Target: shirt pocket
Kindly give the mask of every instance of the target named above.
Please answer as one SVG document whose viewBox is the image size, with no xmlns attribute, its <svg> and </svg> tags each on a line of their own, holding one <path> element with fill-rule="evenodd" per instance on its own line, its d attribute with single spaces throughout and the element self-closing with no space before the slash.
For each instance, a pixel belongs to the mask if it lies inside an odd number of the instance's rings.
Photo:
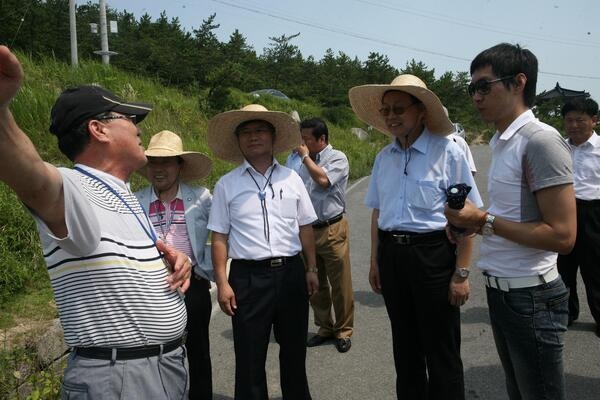
<svg viewBox="0 0 600 400">
<path fill-rule="evenodd" d="M 409 188 L 408 195 L 409 205 L 415 208 L 433 210 L 441 201 L 442 191 L 434 181 L 414 181 Z"/>
<path fill-rule="evenodd" d="M 298 199 L 294 198 L 282 198 L 280 202 L 280 212 L 282 217 L 288 219 L 297 219 L 298 213 Z"/>
</svg>

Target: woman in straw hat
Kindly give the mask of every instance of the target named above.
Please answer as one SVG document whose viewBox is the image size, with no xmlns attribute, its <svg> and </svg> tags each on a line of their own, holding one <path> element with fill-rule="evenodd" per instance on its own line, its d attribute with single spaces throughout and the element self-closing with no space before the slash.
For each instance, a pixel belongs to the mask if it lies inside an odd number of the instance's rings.
<svg viewBox="0 0 600 400">
<path fill-rule="evenodd" d="M 235 385 L 235 399 L 268 400 L 265 365 L 271 328 L 280 347 L 281 390 L 284 399 L 311 400 L 307 381 L 305 365 L 308 322 L 308 296 L 318 290 L 318 284 L 312 223 L 317 219 L 310 198 L 300 177 L 290 169 L 279 164 L 273 155 L 291 150 L 300 144 L 299 126 L 290 116 L 282 112 L 270 111 L 259 105 L 250 105 L 241 109 L 218 114 L 209 121 L 208 142 L 214 153 L 221 159 L 242 164 L 216 182 L 208 227 L 213 233 L 212 256 L 221 309 L 232 318 L 236 362 Z M 231 259 L 229 278 L 226 273 L 226 263 L 228 255 Z"/>
<path fill-rule="evenodd" d="M 164 130 L 152 136 L 145 152 L 149 163 L 139 171 L 151 184 L 135 193 L 140 203 L 148 215 L 156 231 L 162 240 L 187 254 L 193 264 L 193 273 L 185 299 L 187 314 L 187 339 L 186 343 L 189 365 L 189 399 L 208 400 L 212 399 L 212 373 L 209 340 L 209 324 L 211 316 L 212 304 L 210 293 L 210 281 L 215 279 L 210 258 L 205 256 L 205 246 L 208 235 L 207 223 L 212 199 L 210 192 L 205 187 L 192 185 L 191 182 L 203 179 L 210 173 L 212 162 L 206 155 L 193 151 L 184 151 L 181 138 L 174 132 Z"/>
<path fill-rule="evenodd" d="M 449 241 L 445 232 L 447 222 L 443 214 L 447 189 L 454 184 L 465 183 L 473 188 L 468 197 L 479 207 L 482 203 L 466 159 L 456 144 L 444 137 L 453 131 L 453 125 L 443 111 L 442 104 L 436 95 L 416 76 L 405 74 L 394 79 L 391 84 L 365 85 L 351 88 L 349 92 L 350 104 L 359 118 L 394 139 L 376 157 L 366 198 L 366 205 L 372 208 L 370 285 L 375 292 L 383 295 L 392 329 L 394 358 L 397 376 L 396 387 L 398 399 L 464 399 L 464 385 L 463 370 L 460 354 L 460 307 L 469 297 L 468 275 L 472 246 L 472 238 L 462 237 L 457 246 Z"/>
</svg>

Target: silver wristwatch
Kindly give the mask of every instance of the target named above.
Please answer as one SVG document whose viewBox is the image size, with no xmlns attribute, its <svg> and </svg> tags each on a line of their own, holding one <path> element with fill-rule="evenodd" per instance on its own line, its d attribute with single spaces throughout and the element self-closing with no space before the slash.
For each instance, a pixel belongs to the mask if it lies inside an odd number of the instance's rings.
<svg viewBox="0 0 600 400">
<path fill-rule="evenodd" d="M 490 236 L 494 234 L 495 233 L 493 225 L 495 220 L 495 216 L 491 214 L 487 213 L 484 225 L 481 228 L 481 234 L 484 236 Z"/>
<path fill-rule="evenodd" d="M 459 277 L 464 279 L 468 278 L 470 271 L 468 268 L 457 267 L 455 270 L 455 275 Z"/>
</svg>

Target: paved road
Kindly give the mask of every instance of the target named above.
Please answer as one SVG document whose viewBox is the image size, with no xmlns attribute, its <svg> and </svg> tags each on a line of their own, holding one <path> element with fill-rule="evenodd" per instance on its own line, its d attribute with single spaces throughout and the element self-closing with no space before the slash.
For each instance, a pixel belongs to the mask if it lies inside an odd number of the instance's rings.
<svg viewBox="0 0 600 400">
<path fill-rule="evenodd" d="M 308 349 L 307 364 L 309 382 L 313 399 L 351 400 L 395 399 L 395 374 L 391 352 L 391 337 L 389 323 L 382 298 L 371 291 L 367 279 L 370 248 L 369 239 L 370 211 L 363 204 L 368 178 L 354 183 L 348 191 L 348 212 L 351 229 L 351 254 L 356 313 L 352 350 L 345 354 L 339 354 L 332 344 Z M 475 267 L 471 280 L 472 294 L 468 303 L 462 307 L 462 349 L 467 399 L 501 400 L 506 399 L 501 366 L 495 349 L 488 317 L 483 280 Z M 586 304 L 582 283 L 579 288 L 582 304 L 582 312 L 579 319 L 567 333 L 565 357 L 568 399 L 581 400 L 600 400 L 600 340 L 593 333 L 594 324 Z M 233 399 L 234 370 L 233 342 L 230 319 L 216 307 L 211 324 L 211 338 L 215 400 Z M 267 364 L 268 385 L 271 399 L 281 399 L 277 358 L 278 346 L 272 339 Z M 487 146 L 473 146 L 472 151 L 479 170 L 476 177 L 479 188 L 487 205 L 486 181 L 489 151 Z M 317 330 L 314 326 L 309 326 L 309 336 Z"/>
</svg>

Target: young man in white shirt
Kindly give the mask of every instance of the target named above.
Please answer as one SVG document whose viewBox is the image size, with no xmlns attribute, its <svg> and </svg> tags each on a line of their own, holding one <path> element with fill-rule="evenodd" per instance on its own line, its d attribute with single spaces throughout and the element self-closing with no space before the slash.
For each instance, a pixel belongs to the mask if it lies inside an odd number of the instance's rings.
<svg viewBox="0 0 600 400">
<path fill-rule="evenodd" d="M 572 169 L 568 146 L 556 130 L 536 119 L 531 110 L 535 98 L 538 64 L 534 53 L 517 45 L 502 43 L 481 52 L 471 63 L 471 81 L 468 90 L 479 113 L 485 121 L 494 124 L 496 133 L 490 142 L 492 156 L 488 185 L 490 205 L 486 213 L 468 202 L 462 210 L 455 210 L 446 206 L 445 214 L 452 225 L 467 228 L 467 233 L 480 232 L 483 236 L 478 266 L 484 271 L 490 318 L 496 345 L 505 373 L 507 391 L 510 399 L 543 399 L 564 400 L 566 396 L 562 354 L 567 323 L 568 292 L 558 273 L 556 265 L 557 252 L 565 253 L 570 251 L 575 241 L 576 227 Z"/>
</svg>

